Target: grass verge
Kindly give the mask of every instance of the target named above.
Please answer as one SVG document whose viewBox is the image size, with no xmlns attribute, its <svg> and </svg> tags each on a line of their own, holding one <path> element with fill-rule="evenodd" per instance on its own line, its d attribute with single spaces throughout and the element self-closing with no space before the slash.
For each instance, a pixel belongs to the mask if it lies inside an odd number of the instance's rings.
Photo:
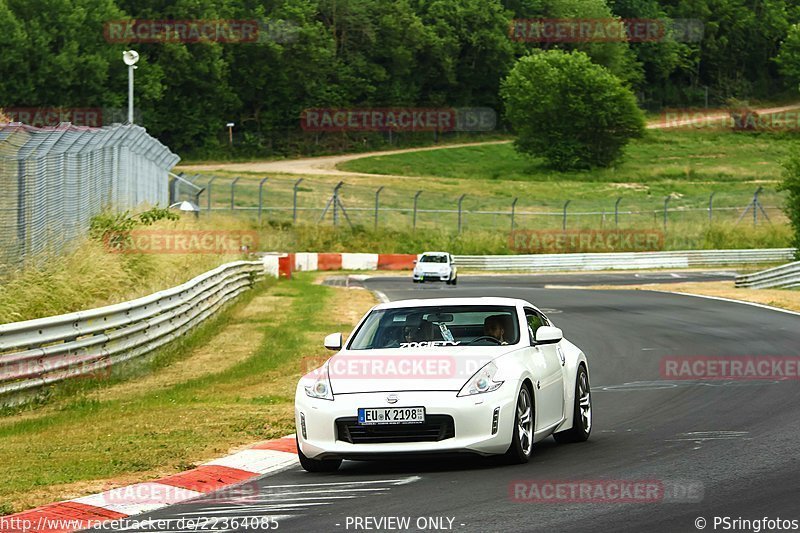
<svg viewBox="0 0 800 533">
<path fill-rule="evenodd" d="M 15 512 L 39 505 L 178 472 L 255 441 L 283 436 L 293 431 L 293 397 L 297 380 L 305 371 L 301 362 L 307 357 L 318 359 L 326 354 L 320 346 L 323 335 L 332 331 L 348 331 L 359 315 L 375 302 L 370 292 L 350 289 L 346 297 L 333 297 L 338 289 L 313 283 L 316 274 L 299 274 L 291 281 L 255 288 L 250 297 L 225 311 L 220 319 L 189 334 L 178 352 L 155 360 L 159 372 L 146 373 L 137 379 L 91 388 L 77 395 L 60 398 L 44 406 L 6 414 L 0 420 L 0 500 L 8 503 L 4 512 Z"/>
</svg>

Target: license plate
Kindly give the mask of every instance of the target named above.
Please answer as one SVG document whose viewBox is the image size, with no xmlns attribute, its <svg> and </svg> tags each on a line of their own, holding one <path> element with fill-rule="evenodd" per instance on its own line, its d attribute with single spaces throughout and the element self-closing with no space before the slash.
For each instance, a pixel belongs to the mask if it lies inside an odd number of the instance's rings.
<svg viewBox="0 0 800 533">
<path fill-rule="evenodd" d="M 425 407 L 393 407 L 389 408 L 358 408 L 358 423 L 362 425 L 395 424 L 420 424 L 425 422 Z"/>
</svg>

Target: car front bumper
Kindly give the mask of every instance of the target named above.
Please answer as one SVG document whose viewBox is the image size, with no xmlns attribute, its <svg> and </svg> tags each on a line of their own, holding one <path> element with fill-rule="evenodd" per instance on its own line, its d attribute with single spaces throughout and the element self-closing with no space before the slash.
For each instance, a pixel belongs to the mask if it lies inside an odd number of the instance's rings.
<svg viewBox="0 0 800 533">
<path fill-rule="evenodd" d="M 455 391 L 412 391 L 395 393 L 401 398 L 398 404 L 389 406 L 386 402 L 387 393 L 365 393 L 338 395 L 334 401 L 310 398 L 302 391 L 298 390 L 295 405 L 295 413 L 298 442 L 301 450 L 306 457 L 314 459 L 368 459 L 388 455 L 407 454 L 418 455 L 467 452 L 482 455 L 504 454 L 509 447 L 512 437 L 516 398 L 514 394 L 506 394 L 506 386 L 494 392 L 458 398 Z M 346 441 L 337 427 L 336 420 L 356 418 L 358 408 L 383 407 L 425 407 L 426 421 L 433 415 L 445 415 L 453 418 L 454 432 L 452 437 L 434 441 L 409 442 L 354 443 Z M 494 415 L 496 408 L 498 412 L 496 432 L 492 432 Z"/>
<path fill-rule="evenodd" d="M 450 273 L 445 274 L 431 273 L 418 273 L 414 272 L 412 275 L 414 281 L 450 281 L 452 274 Z"/>
</svg>

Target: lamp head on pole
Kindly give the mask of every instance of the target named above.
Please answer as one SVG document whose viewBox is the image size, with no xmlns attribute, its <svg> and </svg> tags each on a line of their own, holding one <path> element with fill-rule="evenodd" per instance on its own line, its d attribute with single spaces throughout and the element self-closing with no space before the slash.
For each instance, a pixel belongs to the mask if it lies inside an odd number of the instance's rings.
<svg viewBox="0 0 800 533">
<path fill-rule="evenodd" d="M 137 63 L 139 59 L 139 53 L 133 50 L 127 50 L 122 53 L 124 63 L 129 66 L 133 66 Z"/>
</svg>

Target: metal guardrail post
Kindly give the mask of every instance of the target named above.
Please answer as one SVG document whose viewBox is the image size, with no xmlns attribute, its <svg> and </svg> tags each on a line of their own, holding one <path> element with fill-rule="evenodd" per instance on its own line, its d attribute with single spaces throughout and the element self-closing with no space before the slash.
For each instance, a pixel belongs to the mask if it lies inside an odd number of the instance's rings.
<svg viewBox="0 0 800 533">
<path fill-rule="evenodd" d="M 458 233 L 460 234 L 462 230 L 462 203 L 464 199 L 466 196 L 466 194 L 462 194 L 459 199 L 458 202 Z"/>
<path fill-rule="evenodd" d="M 264 184 L 269 180 L 267 176 L 260 181 L 259 186 L 259 193 L 258 216 L 258 220 L 260 226 L 262 219 L 263 199 L 263 188 Z"/>
<path fill-rule="evenodd" d="M 515 207 L 519 198 L 515 197 L 511 205 L 511 231 L 513 232 L 515 229 Z"/>
<path fill-rule="evenodd" d="M 418 199 L 420 195 L 423 191 L 422 190 L 418 190 L 414 196 L 413 203 L 412 229 L 413 230 L 415 231 L 416 227 L 417 215 L 417 211 Z"/>
<path fill-rule="evenodd" d="M 384 186 L 380 186 L 376 191 L 375 196 L 374 220 L 374 228 L 376 231 L 378 227 L 379 209 L 379 197 L 381 192 L 384 188 Z"/>
<path fill-rule="evenodd" d="M 571 200 L 567 200 L 564 205 L 563 208 L 562 230 L 566 230 L 567 226 L 567 211 L 568 207 L 571 202 Z"/>
<path fill-rule="evenodd" d="M 240 177 L 235 177 L 231 184 L 230 197 L 230 208 L 232 212 L 235 208 L 235 187 L 237 182 L 239 181 Z"/>
<path fill-rule="evenodd" d="M 615 205 L 615 226 L 618 227 L 619 225 L 619 206 L 622 200 L 622 197 L 618 197 L 616 200 Z"/>
<path fill-rule="evenodd" d="M 297 204 L 298 188 L 300 184 L 305 178 L 300 178 L 294 183 L 293 190 L 293 224 L 297 224 Z"/>
</svg>

